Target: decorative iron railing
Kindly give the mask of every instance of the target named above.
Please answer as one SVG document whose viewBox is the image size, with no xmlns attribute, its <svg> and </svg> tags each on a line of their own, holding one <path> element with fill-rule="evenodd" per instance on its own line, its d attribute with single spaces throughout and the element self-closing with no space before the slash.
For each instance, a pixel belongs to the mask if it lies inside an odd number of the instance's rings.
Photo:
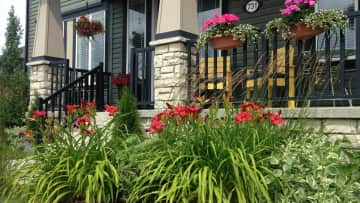
<svg viewBox="0 0 360 203">
<path fill-rule="evenodd" d="M 89 72 L 89 70 L 84 69 L 70 68 L 69 65 L 69 60 L 65 59 L 64 60 L 52 61 L 49 66 L 50 66 L 50 73 L 49 71 L 51 90 L 51 94 L 52 94 L 58 90 L 65 86 L 71 82 L 74 81 L 85 74 Z"/>
<path fill-rule="evenodd" d="M 270 41 L 263 36 L 254 44 L 245 44 L 241 47 L 235 49 L 223 51 L 215 50 L 207 46 L 199 51 L 196 55 L 196 73 L 197 93 L 207 98 L 220 96 L 225 92 L 232 96 L 234 102 L 242 102 L 246 100 L 262 102 L 272 107 L 333 106 L 360 106 L 360 34 L 355 35 L 353 39 L 346 41 L 346 35 L 341 31 L 325 33 L 313 39 L 294 41 L 282 40 L 278 33 L 274 30 L 273 37 Z M 360 16 L 357 12 L 349 15 L 354 23 L 355 33 L 360 33 Z M 348 41 L 354 41 L 354 45 L 349 45 Z M 188 62 L 191 64 L 191 57 Z"/>
<path fill-rule="evenodd" d="M 84 74 L 75 80 L 65 85 L 61 88 L 53 93 L 47 98 L 39 98 L 38 105 L 38 110 L 44 110 L 47 114 L 51 113 L 56 116 L 59 120 L 62 118 L 62 114 L 66 112 L 66 108 L 65 108 L 67 104 L 80 104 L 81 101 L 96 101 L 97 110 L 103 110 L 105 104 L 110 103 L 110 93 L 109 88 L 110 86 L 111 74 L 103 71 L 103 65 L 101 62 L 100 65 Z"/>
</svg>

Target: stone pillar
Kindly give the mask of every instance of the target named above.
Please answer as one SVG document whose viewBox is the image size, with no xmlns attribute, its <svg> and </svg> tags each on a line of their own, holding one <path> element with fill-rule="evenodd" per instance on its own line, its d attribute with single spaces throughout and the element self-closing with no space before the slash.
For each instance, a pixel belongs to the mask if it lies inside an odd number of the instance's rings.
<svg viewBox="0 0 360 203">
<path fill-rule="evenodd" d="M 154 64 L 155 70 L 154 74 L 155 102 L 155 109 L 159 110 L 165 108 L 166 103 L 175 104 L 180 104 L 189 100 L 193 91 L 188 82 L 195 72 L 195 60 L 194 56 L 191 56 L 191 61 L 192 67 L 189 67 L 188 58 L 189 48 L 187 45 L 189 41 L 197 38 L 198 27 L 197 18 L 198 20 L 197 9 L 197 0 L 160 0 L 160 4 L 157 31 L 155 38 L 156 40 L 149 44 L 155 48 Z"/>
<path fill-rule="evenodd" d="M 175 38 L 163 40 L 158 40 L 151 43 L 152 46 L 155 46 L 154 66 L 155 68 L 154 78 L 155 96 L 155 109 L 161 109 L 165 107 L 166 103 L 175 104 L 181 104 L 189 100 L 193 91 L 193 88 L 189 87 L 189 81 L 192 77 L 195 72 L 195 61 L 193 56 L 191 57 L 192 63 L 191 61 L 192 66 L 189 68 L 188 57 L 188 50 L 187 43 L 188 39 L 181 37 L 175 37 Z"/>
<path fill-rule="evenodd" d="M 38 97 L 44 98 L 48 97 L 51 93 L 51 77 L 50 66 L 50 61 L 44 60 L 39 60 L 37 61 L 30 62 L 27 64 L 30 68 L 29 69 L 30 93 L 30 104 Z"/>
<path fill-rule="evenodd" d="M 51 91 L 51 62 L 54 61 L 64 60 L 65 56 L 65 49 L 63 33 L 60 0 L 40 0 L 39 5 L 34 43 L 33 52 L 32 51 L 31 61 L 27 64 L 29 72 L 30 82 L 30 105 L 37 95 L 44 98 L 50 95 Z"/>
</svg>

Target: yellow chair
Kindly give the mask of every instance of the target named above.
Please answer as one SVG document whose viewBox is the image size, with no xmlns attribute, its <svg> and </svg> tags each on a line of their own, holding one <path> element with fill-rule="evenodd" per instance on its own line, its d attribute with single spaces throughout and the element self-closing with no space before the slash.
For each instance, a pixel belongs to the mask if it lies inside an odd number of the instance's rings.
<svg viewBox="0 0 360 203">
<path fill-rule="evenodd" d="M 294 54 L 294 48 L 290 46 L 289 51 L 289 97 L 295 97 L 295 77 Z M 273 83 L 275 81 L 271 78 L 267 78 L 266 74 L 267 75 L 270 76 L 274 72 L 273 67 L 273 59 L 272 55 L 271 55 L 267 70 L 265 76 L 265 77 L 257 79 L 257 84 L 260 88 L 263 82 L 263 78 L 268 80 L 268 84 L 267 88 L 268 92 L 268 99 L 271 101 L 273 90 Z M 281 48 L 280 47 L 277 51 L 277 73 L 285 74 L 285 47 Z M 246 91 L 247 98 L 250 98 L 250 90 L 254 88 L 254 80 L 248 80 L 246 84 L 247 93 Z M 284 87 L 285 85 L 285 78 L 277 78 L 277 81 L 276 85 L 280 87 Z M 289 100 L 288 103 L 288 107 L 291 108 L 295 108 L 295 101 L 293 100 Z M 252 74 L 254 70 L 249 70 L 248 69 L 247 74 Z M 269 107 L 273 106 L 271 102 L 268 103 Z"/>
<path fill-rule="evenodd" d="M 205 59 L 203 58 L 200 59 L 199 67 L 200 75 L 199 91 L 212 90 L 223 90 L 224 86 L 223 75 L 223 57 L 217 57 L 217 74 L 216 76 L 218 81 L 215 89 L 215 82 L 214 65 L 215 67 L 214 58 L 209 56 L 208 61 L 208 76 L 207 81 L 205 81 Z M 230 56 L 226 57 L 226 85 L 225 89 L 231 96 L 232 90 L 231 79 L 232 75 L 230 63 Z M 208 86 L 206 90 L 206 86 L 205 82 L 209 82 L 208 83 Z"/>
</svg>

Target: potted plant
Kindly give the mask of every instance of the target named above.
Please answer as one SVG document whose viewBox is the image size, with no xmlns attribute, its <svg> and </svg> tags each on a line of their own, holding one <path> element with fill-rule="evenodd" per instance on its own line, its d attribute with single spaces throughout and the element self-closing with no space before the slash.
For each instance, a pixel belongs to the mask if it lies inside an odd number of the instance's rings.
<svg viewBox="0 0 360 203">
<path fill-rule="evenodd" d="M 315 8 L 316 0 L 285 0 L 285 8 L 281 10 L 282 18 L 276 18 L 273 20 L 268 22 L 266 26 L 265 33 L 269 39 L 271 38 L 273 30 L 275 30 L 280 33 L 283 39 L 287 40 L 299 40 L 308 39 L 313 37 L 325 31 L 335 31 L 340 28 L 340 29 L 345 30 L 348 24 L 348 19 L 346 15 L 340 10 L 322 10 L 315 12 Z"/>
<path fill-rule="evenodd" d="M 197 43 L 198 47 L 202 47 L 209 42 L 212 47 L 216 49 L 224 50 L 234 48 L 242 45 L 246 41 L 254 41 L 258 38 L 258 33 L 257 28 L 253 26 L 248 24 L 244 24 L 236 25 L 233 23 L 239 22 L 239 18 L 233 14 L 225 14 L 220 16 L 219 14 L 215 14 L 213 18 L 208 19 L 201 27 L 202 32 L 201 33 Z"/>
<path fill-rule="evenodd" d="M 93 20 L 90 20 L 86 17 L 85 16 L 81 16 L 77 22 L 75 24 L 75 28 L 79 36 L 86 37 L 90 39 L 94 36 L 101 33 L 104 33 L 105 31 L 104 27 L 100 21 L 92 19 Z"/>
</svg>

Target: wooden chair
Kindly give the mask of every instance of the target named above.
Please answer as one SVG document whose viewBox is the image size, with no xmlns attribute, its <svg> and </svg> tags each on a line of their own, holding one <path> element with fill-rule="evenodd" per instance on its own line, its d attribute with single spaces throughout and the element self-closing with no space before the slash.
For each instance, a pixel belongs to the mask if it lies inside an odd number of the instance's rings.
<svg viewBox="0 0 360 203">
<path fill-rule="evenodd" d="M 208 61 L 208 73 L 207 82 L 205 79 L 205 59 L 203 58 L 200 59 L 199 66 L 200 77 L 199 90 L 203 92 L 204 91 L 223 90 L 224 88 L 223 71 L 224 70 L 223 63 L 223 57 L 217 57 L 217 73 L 216 78 L 215 78 L 214 69 L 215 64 L 214 62 L 214 58 L 209 56 Z M 230 56 L 226 57 L 226 80 L 226 84 L 225 91 L 227 91 L 231 96 L 232 90 L 231 79 L 232 75 L 230 61 Z M 217 82 L 216 87 L 215 86 L 215 79 Z M 206 81 L 208 86 L 206 87 Z"/>
<path fill-rule="evenodd" d="M 268 68 L 265 74 L 265 77 L 256 79 L 258 88 L 259 87 L 261 87 L 264 79 L 268 79 L 267 92 L 267 96 L 270 101 L 271 101 L 273 91 L 274 79 L 270 77 L 271 78 L 267 78 L 266 75 L 270 76 L 274 73 L 273 66 L 273 57 L 271 54 L 269 62 L 268 67 Z M 294 48 L 290 46 L 289 51 L 289 87 L 289 97 L 295 97 L 295 77 L 294 54 Z M 281 48 L 280 47 L 277 51 L 277 73 L 285 74 L 285 47 Z M 247 80 L 246 85 L 247 92 L 246 93 L 246 97 L 250 99 L 250 92 L 254 87 L 254 79 L 250 79 L 252 80 Z M 277 78 L 276 85 L 280 87 L 285 87 L 285 78 L 279 78 L 281 77 Z M 293 100 L 289 100 L 288 103 L 288 107 L 291 108 L 295 108 L 295 101 Z M 250 69 L 247 72 L 247 74 L 252 74 L 254 70 Z M 269 102 L 268 105 L 270 107 L 272 106 L 272 102 Z"/>
</svg>

